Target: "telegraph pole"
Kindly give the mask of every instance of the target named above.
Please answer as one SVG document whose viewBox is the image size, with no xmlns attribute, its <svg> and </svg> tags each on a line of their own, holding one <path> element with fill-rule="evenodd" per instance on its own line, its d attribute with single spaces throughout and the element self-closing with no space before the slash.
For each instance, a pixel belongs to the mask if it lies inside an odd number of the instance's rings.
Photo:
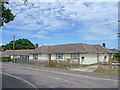
<svg viewBox="0 0 120 90">
<path fill-rule="evenodd" d="M 14 53 L 15 45 L 15 34 L 13 37 L 13 63 L 15 63 Z"/>
</svg>

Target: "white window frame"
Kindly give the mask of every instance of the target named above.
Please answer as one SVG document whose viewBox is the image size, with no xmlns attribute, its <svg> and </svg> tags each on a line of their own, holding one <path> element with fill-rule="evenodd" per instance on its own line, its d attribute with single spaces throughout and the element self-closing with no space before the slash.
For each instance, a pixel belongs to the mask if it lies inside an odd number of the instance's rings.
<svg viewBox="0 0 120 90">
<path fill-rule="evenodd" d="M 76 59 L 78 59 L 80 55 L 78 54 L 80 53 L 72 53 L 71 56 L 71 58 Z"/>
<path fill-rule="evenodd" d="M 38 54 L 33 54 L 33 59 L 38 59 Z"/>
<path fill-rule="evenodd" d="M 56 58 L 63 58 L 63 54 L 59 53 L 57 55 L 56 53 Z"/>
</svg>

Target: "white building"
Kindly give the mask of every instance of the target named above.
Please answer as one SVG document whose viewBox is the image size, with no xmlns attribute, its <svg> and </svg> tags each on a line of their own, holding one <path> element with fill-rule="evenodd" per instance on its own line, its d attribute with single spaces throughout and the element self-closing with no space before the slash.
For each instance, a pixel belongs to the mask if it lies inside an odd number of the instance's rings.
<svg viewBox="0 0 120 90">
<path fill-rule="evenodd" d="M 106 48 L 105 48 L 105 44 L 103 44 L 104 46 L 98 45 L 100 44 L 96 45 L 93 45 L 81 43 L 77 43 L 79 44 L 71 44 L 55 45 L 44 45 L 40 47 L 35 49 L 34 51 L 29 53 L 29 59 L 32 60 L 44 61 L 55 60 L 67 60 L 65 59 L 69 58 L 73 61 L 75 62 L 75 61 L 80 63 L 81 64 L 87 64 L 85 65 L 91 64 L 95 64 L 99 61 L 97 60 L 107 62 L 109 59 L 110 57 L 111 59 L 112 55 L 113 52 Z"/>
<path fill-rule="evenodd" d="M 7 50 L 2 52 L 2 56 L 11 56 L 11 60 L 13 58 L 13 54 L 15 58 L 28 59 L 29 59 L 29 53 L 33 51 L 35 49 L 31 50 L 29 49 L 25 49 L 23 50 L 13 50 L 15 51 L 11 50 Z"/>
</svg>

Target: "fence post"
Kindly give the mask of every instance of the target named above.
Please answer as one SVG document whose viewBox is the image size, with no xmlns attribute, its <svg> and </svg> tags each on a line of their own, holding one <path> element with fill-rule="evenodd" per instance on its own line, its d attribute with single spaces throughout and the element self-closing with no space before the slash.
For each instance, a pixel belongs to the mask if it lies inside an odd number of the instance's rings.
<svg viewBox="0 0 120 90">
<path fill-rule="evenodd" d="M 98 70 L 102 69 L 101 68 L 101 63 L 102 62 L 98 61 Z"/>
<path fill-rule="evenodd" d="M 111 58 L 109 58 L 109 66 L 111 70 L 112 68 L 112 63 L 113 59 Z"/>
</svg>

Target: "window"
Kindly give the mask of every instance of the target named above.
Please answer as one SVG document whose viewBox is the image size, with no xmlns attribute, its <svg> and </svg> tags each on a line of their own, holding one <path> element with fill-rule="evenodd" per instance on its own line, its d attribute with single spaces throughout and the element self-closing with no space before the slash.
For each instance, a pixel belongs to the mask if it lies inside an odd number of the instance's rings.
<svg viewBox="0 0 120 90">
<path fill-rule="evenodd" d="M 29 55 L 20 55 L 20 59 L 29 59 Z"/>
<path fill-rule="evenodd" d="M 85 57 L 81 57 L 81 58 L 83 61 Z"/>
<path fill-rule="evenodd" d="M 29 55 L 25 55 L 24 58 L 25 59 L 29 59 Z"/>
<path fill-rule="evenodd" d="M 108 58 L 106 57 L 108 56 L 104 56 L 104 59 Z"/>
<path fill-rule="evenodd" d="M 38 54 L 33 54 L 33 59 L 38 59 Z"/>
<path fill-rule="evenodd" d="M 79 58 L 79 54 L 75 53 L 77 54 L 71 54 L 71 58 Z"/>
<path fill-rule="evenodd" d="M 24 59 L 24 56 L 22 55 L 20 55 L 20 59 Z"/>
<path fill-rule="evenodd" d="M 63 54 L 56 54 L 56 58 L 63 58 Z"/>
</svg>

